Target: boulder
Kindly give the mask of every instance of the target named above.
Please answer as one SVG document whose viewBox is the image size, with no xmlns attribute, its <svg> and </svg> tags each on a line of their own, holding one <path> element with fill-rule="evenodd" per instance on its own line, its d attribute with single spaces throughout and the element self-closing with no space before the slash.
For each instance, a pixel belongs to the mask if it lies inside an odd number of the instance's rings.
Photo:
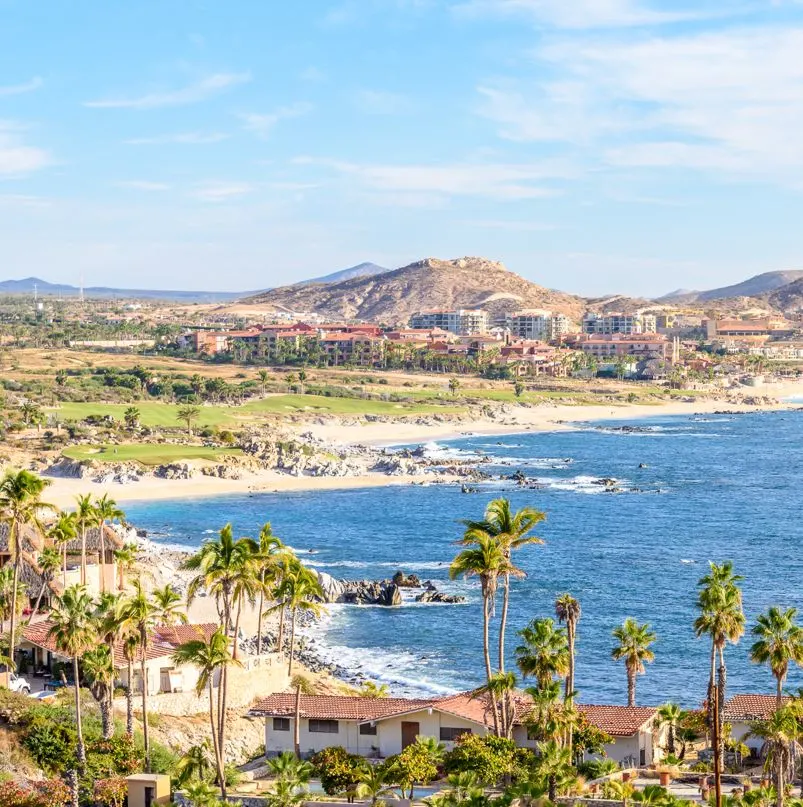
<svg viewBox="0 0 803 807">
<path fill-rule="evenodd" d="M 391 582 L 401 588 L 421 588 L 421 583 L 420 578 L 414 574 L 407 576 L 400 570 L 394 574 Z"/>
<path fill-rule="evenodd" d="M 330 575 L 324 572 L 319 571 L 317 574 L 319 584 L 323 593 L 323 602 L 328 603 L 333 603 L 342 602 L 345 588 L 343 582 L 335 579 Z"/>
<path fill-rule="evenodd" d="M 421 603 L 459 604 L 466 602 L 465 597 L 443 593 L 433 589 L 428 589 L 416 596 L 415 601 Z"/>
</svg>

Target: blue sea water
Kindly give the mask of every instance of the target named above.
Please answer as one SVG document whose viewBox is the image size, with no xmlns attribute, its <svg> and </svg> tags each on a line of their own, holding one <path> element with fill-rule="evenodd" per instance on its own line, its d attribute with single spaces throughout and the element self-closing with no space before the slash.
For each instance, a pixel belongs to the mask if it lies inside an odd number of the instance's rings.
<svg viewBox="0 0 803 807">
<path fill-rule="evenodd" d="M 695 587 L 710 561 L 732 560 L 744 578 L 744 603 L 749 625 L 769 604 L 803 607 L 801 495 L 803 491 L 803 412 L 774 412 L 734 416 L 660 417 L 629 423 L 647 431 L 621 432 L 624 421 L 591 424 L 574 430 L 493 437 L 473 437 L 427 446 L 431 456 L 490 456 L 496 474 L 509 474 L 519 469 L 542 484 L 538 489 L 521 489 L 511 482 L 492 482 L 469 496 L 453 485 L 407 486 L 335 491 L 262 494 L 131 504 L 127 509 L 130 521 L 164 543 L 192 548 L 229 521 L 238 533 L 255 535 L 262 522 L 271 521 L 275 532 L 303 554 L 305 560 L 334 576 L 354 579 L 390 577 L 398 568 L 434 581 L 439 588 L 464 594 L 469 602 L 456 606 L 406 604 L 399 608 L 334 606 L 316 637 L 332 660 L 389 684 L 398 693 L 447 692 L 476 685 L 482 679 L 480 595 L 475 581 L 448 581 L 448 567 L 461 531 L 459 519 L 481 517 L 486 502 L 498 495 L 508 496 L 516 507 L 531 505 L 548 513 L 538 532 L 546 544 L 522 549 L 516 559 L 528 578 L 513 583 L 508 658 L 512 658 L 517 631 L 534 617 L 552 616 L 555 596 L 569 590 L 583 605 L 578 634 L 577 686 L 584 702 L 620 703 L 627 697 L 624 667 L 610 660 L 611 630 L 627 616 L 650 622 L 658 636 L 655 661 L 638 680 L 638 701 L 655 704 L 672 699 L 692 707 L 703 699 L 709 646 L 693 634 Z M 748 662 L 749 635 L 728 651 L 730 692 L 773 692 L 771 672 Z M 613 476 L 628 493 L 608 494 L 590 480 Z M 803 673 L 793 668 L 788 686 L 803 686 Z"/>
</svg>

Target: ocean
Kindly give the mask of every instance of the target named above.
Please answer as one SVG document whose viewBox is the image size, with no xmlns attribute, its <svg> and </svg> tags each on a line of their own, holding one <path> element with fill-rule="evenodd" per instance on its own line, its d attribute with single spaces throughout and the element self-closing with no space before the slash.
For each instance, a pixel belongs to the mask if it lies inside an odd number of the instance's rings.
<svg viewBox="0 0 803 807">
<path fill-rule="evenodd" d="M 729 692 L 774 692 L 770 670 L 749 663 L 750 628 L 757 614 L 770 605 L 803 607 L 800 509 L 803 498 L 803 411 L 733 415 L 655 417 L 643 420 L 588 423 L 571 430 L 454 440 L 426 445 L 428 456 L 491 458 L 482 468 L 501 476 L 519 471 L 538 480 L 536 489 L 522 489 L 508 479 L 479 484 L 476 493 L 462 493 L 460 485 L 397 486 L 336 491 L 238 495 L 211 499 L 132 503 L 126 508 L 129 520 L 156 541 L 191 549 L 230 521 L 237 535 L 255 535 L 264 521 L 309 564 L 334 576 L 351 579 L 387 578 L 399 569 L 469 598 L 464 605 L 421 605 L 407 601 L 400 608 L 330 605 L 329 613 L 309 638 L 328 659 L 391 687 L 397 694 L 445 693 L 476 686 L 483 677 L 479 586 L 473 581 L 448 581 L 448 566 L 461 533 L 460 519 L 481 517 L 486 503 L 497 496 L 509 497 L 515 507 L 534 506 L 548 515 L 536 531 L 546 544 L 523 548 L 515 558 L 528 577 L 512 583 L 508 657 L 512 660 L 517 631 L 533 618 L 554 615 L 554 597 L 568 590 L 581 602 L 582 616 L 578 629 L 576 685 L 583 703 L 625 703 L 627 678 L 622 664 L 611 661 L 611 630 L 629 615 L 651 624 L 658 637 L 654 661 L 637 683 L 638 702 L 650 705 L 674 700 L 690 708 L 699 704 L 705 693 L 709 644 L 692 633 L 696 584 L 712 561 L 731 560 L 742 576 L 748 635 L 727 650 Z M 615 478 L 621 493 L 609 493 L 593 480 Z M 790 671 L 788 687 L 803 686 L 803 674 L 796 667 Z"/>
</svg>

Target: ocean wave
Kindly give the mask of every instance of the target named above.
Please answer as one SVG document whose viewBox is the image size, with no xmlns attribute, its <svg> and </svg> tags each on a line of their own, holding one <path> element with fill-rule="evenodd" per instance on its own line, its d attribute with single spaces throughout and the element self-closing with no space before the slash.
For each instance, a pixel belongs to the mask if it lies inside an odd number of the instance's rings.
<svg viewBox="0 0 803 807">
<path fill-rule="evenodd" d="M 391 562 L 382 561 L 378 562 L 345 560 L 333 561 L 317 561 L 313 560 L 307 565 L 331 568 L 357 568 L 361 569 L 374 568 L 385 568 L 399 570 L 431 570 L 448 569 L 449 561 L 425 561 Z"/>
</svg>

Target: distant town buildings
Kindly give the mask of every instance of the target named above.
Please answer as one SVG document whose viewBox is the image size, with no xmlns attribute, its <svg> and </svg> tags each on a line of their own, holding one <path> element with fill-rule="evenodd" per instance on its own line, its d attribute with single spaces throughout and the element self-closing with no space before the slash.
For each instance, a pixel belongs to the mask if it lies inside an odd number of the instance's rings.
<svg viewBox="0 0 803 807">
<path fill-rule="evenodd" d="M 600 360 L 615 359 L 622 356 L 630 356 L 645 360 L 659 359 L 664 361 L 672 356 L 673 344 L 665 336 L 657 334 L 645 334 L 638 336 L 629 336 L 619 333 L 596 336 L 591 334 L 578 335 L 568 342 L 575 349 L 591 355 Z"/>
<path fill-rule="evenodd" d="M 535 309 L 519 311 L 508 315 L 506 325 L 512 336 L 522 339 L 533 340 L 538 340 L 546 342 L 558 340 L 569 333 L 571 326 L 571 321 L 564 314 Z"/>
<path fill-rule="evenodd" d="M 657 326 L 655 315 L 636 313 L 629 314 L 619 313 L 612 313 L 602 314 L 590 312 L 584 316 L 582 326 L 583 333 L 595 335 L 601 335 L 622 334 L 626 335 L 645 334 L 656 334 Z"/>
<path fill-rule="evenodd" d="M 447 332 L 463 336 L 468 336 L 487 333 L 488 327 L 488 313 L 482 310 L 457 309 L 459 310 L 437 310 L 421 312 L 412 315 L 409 322 L 410 328 L 417 329 L 441 329 Z"/>
</svg>

